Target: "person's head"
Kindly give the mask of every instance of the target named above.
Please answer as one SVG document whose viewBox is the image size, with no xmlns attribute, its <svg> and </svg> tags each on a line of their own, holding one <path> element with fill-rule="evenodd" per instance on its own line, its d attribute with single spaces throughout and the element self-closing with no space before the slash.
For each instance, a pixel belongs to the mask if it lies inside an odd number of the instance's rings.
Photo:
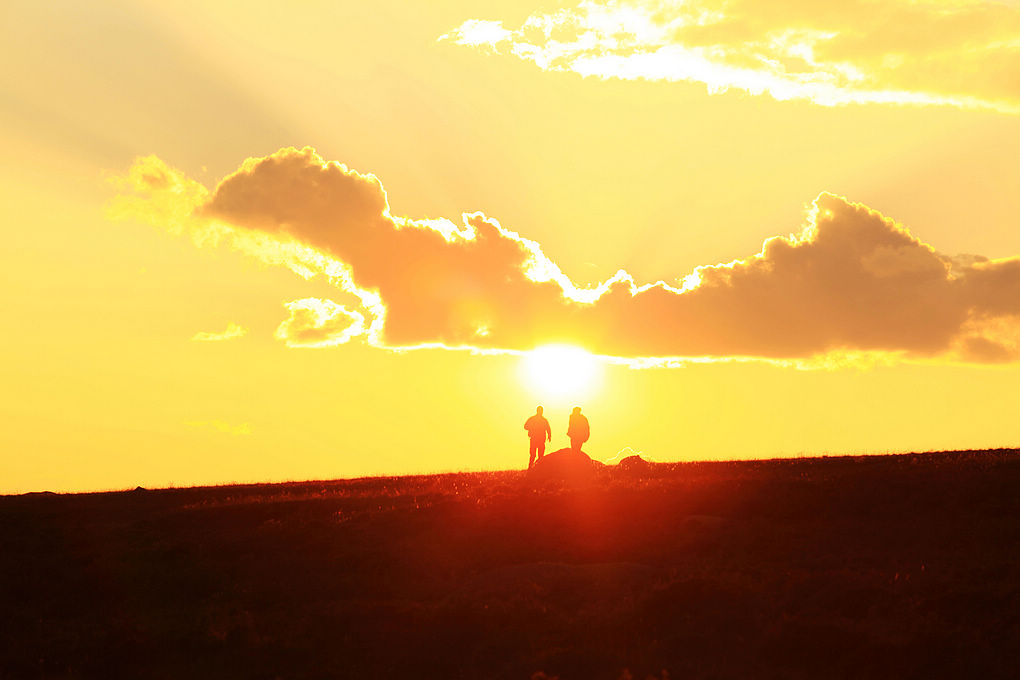
<svg viewBox="0 0 1020 680">
<path fill-rule="evenodd" d="M 543 413 L 543 407 L 541 406 L 537 406 L 536 410 L 536 414 L 538 415 L 542 415 Z"/>
<path fill-rule="evenodd" d="M 574 407 L 572 411 L 572 414 L 576 415 L 581 413 L 581 408 L 579 407 Z"/>
</svg>

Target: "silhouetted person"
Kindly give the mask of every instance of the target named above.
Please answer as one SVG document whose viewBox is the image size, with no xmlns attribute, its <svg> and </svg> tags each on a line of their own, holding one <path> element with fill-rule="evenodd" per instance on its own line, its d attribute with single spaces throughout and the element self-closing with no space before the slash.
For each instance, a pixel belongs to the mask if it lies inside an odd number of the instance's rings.
<svg viewBox="0 0 1020 680">
<path fill-rule="evenodd" d="M 528 432 L 530 442 L 529 457 L 529 470 L 536 461 L 536 453 L 539 460 L 544 454 L 546 440 L 551 441 L 551 429 L 548 421 L 543 415 L 543 407 L 539 405 L 536 409 L 536 414 L 532 416 L 525 422 L 524 427 Z"/>
<path fill-rule="evenodd" d="M 589 423 L 586 417 L 582 415 L 580 407 L 574 407 L 569 418 L 567 434 L 571 443 L 571 449 L 575 451 L 581 451 L 581 446 L 589 439 L 590 433 Z"/>
</svg>

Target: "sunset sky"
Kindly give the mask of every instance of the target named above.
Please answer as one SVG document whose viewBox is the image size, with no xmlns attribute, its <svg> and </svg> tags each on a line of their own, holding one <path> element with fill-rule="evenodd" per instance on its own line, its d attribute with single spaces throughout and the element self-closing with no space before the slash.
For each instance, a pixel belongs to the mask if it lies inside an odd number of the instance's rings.
<svg viewBox="0 0 1020 680">
<path fill-rule="evenodd" d="M 542 403 L 553 427 L 552 449 L 566 446 L 567 415 L 578 404 L 592 423 L 587 452 L 602 461 L 631 450 L 657 461 L 1016 447 L 1020 438 L 1020 2 L 975 0 L 590 2 L 501 1 L 232 3 L 210 2 L 14 2 L 0 9 L 0 132 L 6 161 L 0 167 L 4 222 L 0 414 L 0 493 L 107 489 L 525 467 L 528 456 L 523 421 Z"/>
</svg>

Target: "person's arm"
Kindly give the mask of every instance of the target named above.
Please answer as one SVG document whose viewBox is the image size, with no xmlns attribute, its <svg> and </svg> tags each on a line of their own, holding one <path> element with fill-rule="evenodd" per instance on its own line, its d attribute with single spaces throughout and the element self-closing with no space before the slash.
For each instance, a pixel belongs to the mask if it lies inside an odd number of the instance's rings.
<svg viewBox="0 0 1020 680">
<path fill-rule="evenodd" d="M 551 442 L 551 427 L 548 421 L 546 421 L 545 427 L 547 435 L 547 440 Z"/>
</svg>

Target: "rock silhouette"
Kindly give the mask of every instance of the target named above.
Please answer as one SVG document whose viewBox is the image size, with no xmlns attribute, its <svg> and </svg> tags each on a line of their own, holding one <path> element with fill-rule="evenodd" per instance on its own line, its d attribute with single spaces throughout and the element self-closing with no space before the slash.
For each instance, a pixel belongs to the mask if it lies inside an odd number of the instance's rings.
<svg viewBox="0 0 1020 680">
<path fill-rule="evenodd" d="M 591 458 L 582 451 L 576 451 L 569 448 L 564 448 L 548 454 L 538 460 L 528 472 L 528 480 L 534 483 L 540 483 L 556 481 L 570 483 L 583 483 L 593 480 L 595 473 L 595 467 Z"/>
<path fill-rule="evenodd" d="M 618 464 L 618 468 L 623 471 L 636 474 L 643 474 L 649 472 L 651 468 L 651 464 L 647 461 L 637 455 L 632 455 L 621 460 Z"/>
</svg>

